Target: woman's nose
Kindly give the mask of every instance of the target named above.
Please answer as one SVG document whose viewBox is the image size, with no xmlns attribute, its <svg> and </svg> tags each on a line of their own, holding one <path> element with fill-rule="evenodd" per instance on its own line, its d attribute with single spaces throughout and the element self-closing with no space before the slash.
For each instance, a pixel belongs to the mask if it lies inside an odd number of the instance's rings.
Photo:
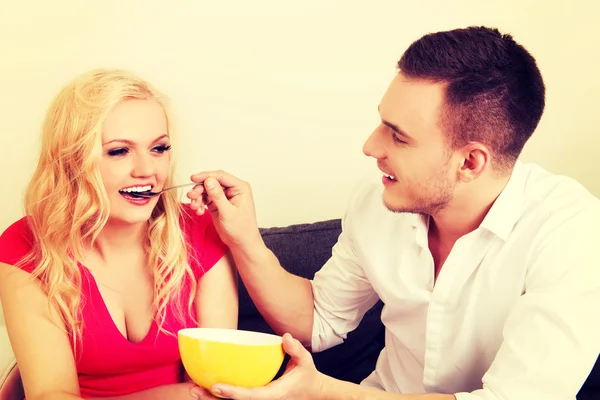
<svg viewBox="0 0 600 400">
<path fill-rule="evenodd" d="M 132 176 L 137 177 L 148 177 L 154 175 L 156 170 L 154 161 L 152 155 L 137 155 L 135 158 L 134 164 L 132 172 Z"/>
</svg>

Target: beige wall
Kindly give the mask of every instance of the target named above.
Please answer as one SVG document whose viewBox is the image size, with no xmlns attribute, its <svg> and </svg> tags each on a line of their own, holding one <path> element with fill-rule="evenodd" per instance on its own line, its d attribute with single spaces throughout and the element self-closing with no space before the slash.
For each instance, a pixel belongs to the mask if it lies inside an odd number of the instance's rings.
<svg viewBox="0 0 600 400">
<path fill-rule="evenodd" d="M 221 2 L 194 0 L 165 1 L 127 0 L 95 2 L 58 0 L 54 1 L 5 1 L 0 4 L 0 133 L 2 140 L 0 163 L 0 232 L 21 215 L 21 194 L 35 164 L 40 122 L 51 98 L 65 82 L 84 70 L 100 67 L 132 68 L 155 83 L 171 97 L 176 109 L 181 137 L 179 172 L 182 180 L 193 172 L 215 168 L 226 169 L 250 181 L 254 185 L 259 222 L 263 227 L 341 217 L 346 197 L 357 177 L 375 168 L 375 163 L 361 154 L 362 142 L 378 122 L 377 104 L 394 72 L 396 60 L 409 43 L 426 32 L 473 25 L 493 25 L 516 36 L 537 58 L 547 84 L 547 109 L 540 126 L 522 158 L 535 161 L 553 171 L 574 176 L 595 194 L 600 195 L 599 165 L 600 83 L 599 29 L 595 26 L 600 9 L 596 1 L 468 0 L 415 2 L 398 0 L 362 1 L 307 0 L 299 1 L 262 0 Z"/>
</svg>

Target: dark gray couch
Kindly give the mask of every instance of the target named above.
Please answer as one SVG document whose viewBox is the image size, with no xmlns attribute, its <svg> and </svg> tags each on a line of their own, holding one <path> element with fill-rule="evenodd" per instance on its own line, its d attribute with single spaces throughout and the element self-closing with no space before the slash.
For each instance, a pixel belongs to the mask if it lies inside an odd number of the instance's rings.
<svg viewBox="0 0 600 400">
<path fill-rule="evenodd" d="M 276 255 L 285 269 L 295 274 L 311 279 L 331 255 L 331 250 L 341 231 L 341 221 L 336 219 L 308 224 L 301 224 L 280 228 L 262 228 L 261 233 L 266 244 Z M 374 369 L 377 357 L 384 344 L 384 328 L 380 319 L 382 305 L 380 301 L 366 314 L 358 328 L 350 334 L 343 344 L 322 352 L 313 354 L 316 367 L 322 372 L 339 379 L 358 383 Z M 273 332 L 255 308 L 242 282 L 240 281 L 240 312 L 239 329 Z M 577 400 L 600 400 L 600 362 L 598 362 L 577 396 Z"/>
</svg>

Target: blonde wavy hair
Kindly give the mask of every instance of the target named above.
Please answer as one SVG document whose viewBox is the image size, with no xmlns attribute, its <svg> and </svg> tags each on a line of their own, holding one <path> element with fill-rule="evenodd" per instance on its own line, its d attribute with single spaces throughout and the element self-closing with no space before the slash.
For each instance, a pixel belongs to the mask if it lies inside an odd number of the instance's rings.
<svg viewBox="0 0 600 400">
<path fill-rule="evenodd" d="M 32 262 L 34 266 L 33 276 L 39 279 L 48 299 L 48 306 L 57 310 L 76 348 L 82 333 L 83 323 L 81 316 L 81 290 L 82 278 L 78 263 L 83 261 L 84 245 L 93 245 L 110 216 L 109 202 L 97 164 L 102 154 L 102 127 L 108 113 L 118 104 L 129 99 L 154 99 L 162 106 L 167 117 L 169 133 L 171 137 L 172 123 L 165 97 L 147 82 L 127 70 L 95 70 L 81 75 L 65 86 L 52 101 L 43 124 L 40 160 L 25 192 L 25 211 L 36 242 L 25 262 Z M 154 296 L 152 306 L 155 320 L 162 331 L 168 305 L 175 305 L 176 316 L 183 320 L 185 311 L 181 287 L 192 285 L 186 311 L 191 313 L 196 283 L 187 258 L 187 248 L 180 225 L 181 205 L 174 190 L 161 195 L 149 221 L 144 245 L 153 274 Z M 171 186 L 174 166 L 172 162 L 165 186 Z"/>
</svg>

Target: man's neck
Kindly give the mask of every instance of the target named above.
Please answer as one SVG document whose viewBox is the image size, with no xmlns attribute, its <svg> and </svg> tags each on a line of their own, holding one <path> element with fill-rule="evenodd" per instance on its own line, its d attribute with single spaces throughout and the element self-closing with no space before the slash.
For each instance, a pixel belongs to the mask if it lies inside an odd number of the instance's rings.
<svg viewBox="0 0 600 400">
<path fill-rule="evenodd" d="M 455 198 L 447 208 L 432 216 L 430 229 L 430 233 L 436 236 L 439 243 L 451 246 L 461 237 L 473 231 L 479 227 L 496 200 L 507 184 L 510 176 L 507 176 L 500 179 L 496 179 L 480 183 L 478 187 L 474 188 L 466 193 L 461 193 L 459 198 Z"/>
</svg>

